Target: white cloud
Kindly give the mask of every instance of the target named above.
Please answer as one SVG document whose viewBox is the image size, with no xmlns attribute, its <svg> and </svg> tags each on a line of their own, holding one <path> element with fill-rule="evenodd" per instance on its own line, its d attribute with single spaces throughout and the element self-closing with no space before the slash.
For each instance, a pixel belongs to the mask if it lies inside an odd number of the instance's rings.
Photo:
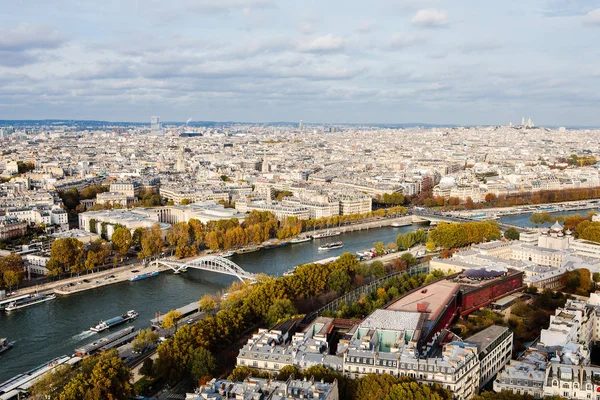
<svg viewBox="0 0 600 400">
<path fill-rule="evenodd" d="M 19 51 L 35 49 L 54 48 L 58 47 L 64 43 L 64 38 L 56 31 L 46 26 L 34 26 L 27 24 L 21 24 L 15 28 L 4 32 L 0 37 L 0 50 L 11 51 Z"/>
<path fill-rule="evenodd" d="M 391 36 L 388 43 L 388 48 L 394 50 L 402 49 L 408 47 L 412 46 L 416 44 L 421 43 L 424 41 L 423 39 L 415 36 L 397 33 Z"/>
<path fill-rule="evenodd" d="M 588 24 L 595 25 L 600 25 L 600 8 L 588 12 L 584 17 L 584 22 Z"/>
<path fill-rule="evenodd" d="M 439 27 L 447 25 L 449 21 L 447 12 L 442 10 L 436 9 L 423 9 L 418 11 L 412 20 L 412 24 L 416 26 L 429 27 Z"/>
<path fill-rule="evenodd" d="M 341 50 L 344 46 L 344 39 L 339 36 L 334 36 L 333 34 L 329 34 L 324 36 L 309 38 L 300 40 L 297 45 L 298 51 L 307 52 L 330 52 L 337 51 Z"/>
<path fill-rule="evenodd" d="M 365 21 L 361 23 L 357 26 L 356 31 L 359 33 L 368 33 L 373 31 L 377 29 L 378 25 L 373 21 L 369 20 L 370 21 Z"/>
</svg>

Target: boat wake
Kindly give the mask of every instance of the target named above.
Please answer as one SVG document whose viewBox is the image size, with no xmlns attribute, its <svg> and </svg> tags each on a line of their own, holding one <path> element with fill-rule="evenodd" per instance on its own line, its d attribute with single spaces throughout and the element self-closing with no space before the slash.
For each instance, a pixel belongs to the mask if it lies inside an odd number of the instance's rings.
<svg viewBox="0 0 600 400">
<path fill-rule="evenodd" d="M 89 337 L 95 334 L 96 333 L 89 330 L 85 330 L 87 331 L 82 331 L 82 332 L 71 337 L 72 341 L 80 341 Z"/>
</svg>

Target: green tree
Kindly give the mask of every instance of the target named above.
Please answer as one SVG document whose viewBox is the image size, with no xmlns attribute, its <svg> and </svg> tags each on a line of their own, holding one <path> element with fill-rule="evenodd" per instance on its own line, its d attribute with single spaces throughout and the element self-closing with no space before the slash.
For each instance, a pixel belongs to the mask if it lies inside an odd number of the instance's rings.
<svg viewBox="0 0 600 400">
<path fill-rule="evenodd" d="M 190 361 L 189 367 L 190 373 L 194 381 L 198 381 L 202 377 L 211 376 L 215 373 L 217 365 L 215 357 L 211 353 L 210 351 L 202 347 L 198 347 L 192 354 Z"/>
<path fill-rule="evenodd" d="M 153 377 L 155 375 L 154 366 L 154 362 L 152 358 L 149 357 L 144 360 L 142 365 L 140 368 L 140 373 L 144 375 L 149 377 Z"/>
<path fill-rule="evenodd" d="M 162 323 L 162 327 L 166 329 L 170 329 L 178 327 L 177 326 L 178 321 L 180 320 L 182 316 L 181 312 L 174 310 L 170 310 L 164 317 Z"/>
<path fill-rule="evenodd" d="M 347 272 L 341 269 L 334 269 L 330 274 L 327 281 L 327 285 L 329 289 L 337 292 L 342 294 L 349 290 L 351 283 L 351 279 Z"/>
<path fill-rule="evenodd" d="M 181 200 L 180 204 L 183 205 L 188 205 L 192 203 L 190 199 L 185 198 Z"/>
<path fill-rule="evenodd" d="M 296 366 L 288 365 L 279 370 L 278 374 L 276 379 L 280 381 L 287 381 L 292 375 L 298 379 L 298 378 L 302 377 L 302 373 Z"/>
<path fill-rule="evenodd" d="M 144 230 L 143 228 L 139 227 L 134 230 L 132 237 L 132 246 L 133 246 L 137 249 L 141 249 L 141 241 L 143 236 Z"/>
<path fill-rule="evenodd" d="M 515 228 L 511 227 L 507 229 L 506 229 L 504 233 L 504 237 L 509 240 L 519 240 L 520 236 L 520 234 L 518 230 Z"/>
<path fill-rule="evenodd" d="M 266 317 L 268 323 L 272 326 L 278 322 L 283 320 L 288 319 L 297 314 L 297 311 L 294 306 L 290 299 L 277 299 L 269 308 Z"/>
<path fill-rule="evenodd" d="M 89 231 L 96 234 L 98 233 L 97 230 L 97 221 L 93 218 L 89 220 Z"/>
<path fill-rule="evenodd" d="M 411 267 L 417 265 L 418 263 L 417 259 L 410 253 L 408 252 L 403 254 L 402 254 L 400 258 L 406 262 L 408 267 Z"/>
<path fill-rule="evenodd" d="M 129 229 L 124 227 L 119 227 L 114 230 L 111 240 L 113 249 L 122 257 L 126 255 L 130 248 L 132 244 L 132 237 L 131 233 Z"/>
</svg>

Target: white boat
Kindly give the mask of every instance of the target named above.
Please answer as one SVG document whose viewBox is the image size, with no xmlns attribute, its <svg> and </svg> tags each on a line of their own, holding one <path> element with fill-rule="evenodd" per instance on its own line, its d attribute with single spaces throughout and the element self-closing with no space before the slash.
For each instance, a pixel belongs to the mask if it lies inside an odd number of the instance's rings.
<svg viewBox="0 0 600 400">
<path fill-rule="evenodd" d="M 290 240 L 291 245 L 292 244 L 297 244 L 311 241 L 312 239 L 310 236 L 308 237 L 301 238 L 297 238 Z"/>
<path fill-rule="evenodd" d="M 390 225 L 393 227 L 401 227 L 406 226 L 411 224 L 401 223 L 399 222 L 395 222 Z"/>
<path fill-rule="evenodd" d="M 56 294 L 45 295 L 41 295 L 35 294 L 28 298 L 11 302 L 5 309 L 7 312 L 27 307 L 40 303 L 47 301 L 52 300 L 56 298 Z"/>
<path fill-rule="evenodd" d="M 344 247 L 343 242 L 331 242 L 333 243 L 328 243 L 324 245 L 318 247 L 318 250 L 327 250 L 340 248 Z"/>
<path fill-rule="evenodd" d="M 325 232 L 316 234 L 311 237 L 314 239 L 318 239 L 331 237 L 341 235 L 341 232 L 339 231 L 327 231 Z"/>
<path fill-rule="evenodd" d="M 4 338 L 0 338 L 0 354 L 8 350 L 12 347 L 15 342 L 9 342 L 8 339 Z"/>
<path fill-rule="evenodd" d="M 220 254 L 221 257 L 225 257 L 226 258 L 231 257 L 236 253 L 232 251 L 228 251 L 230 252 L 225 252 Z"/>
</svg>

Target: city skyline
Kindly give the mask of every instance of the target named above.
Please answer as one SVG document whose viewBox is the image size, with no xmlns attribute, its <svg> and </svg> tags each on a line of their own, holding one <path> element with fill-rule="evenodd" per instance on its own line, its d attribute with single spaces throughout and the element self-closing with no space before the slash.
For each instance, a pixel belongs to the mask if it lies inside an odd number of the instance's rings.
<svg viewBox="0 0 600 400">
<path fill-rule="evenodd" d="M 483 5 L 474 2 L 410 1 L 399 3 L 383 0 L 368 4 L 332 2 L 304 2 L 300 4 L 266 0 L 235 0 L 229 1 L 173 2 L 168 9 L 158 1 L 124 5 L 113 1 L 100 6 L 84 1 L 68 4 L 48 5 L 41 2 L 25 10 L 15 4 L 8 4 L 0 20 L 7 29 L 0 43 L 0 119 L 68 119 L 147 122 L 153 114 L 165 121 L 234 121 L 263 122 L 280 121 L 377 124 L 412 123 L 451 125 L 515 125 L 530 115 L 539 126 L 599 126 L 594 110 L 600 77 L 593 67 L 599 57 L 593 39 L 600 28 L 600 1 L 528 1 L 517 4 Z"/>
</svg>

